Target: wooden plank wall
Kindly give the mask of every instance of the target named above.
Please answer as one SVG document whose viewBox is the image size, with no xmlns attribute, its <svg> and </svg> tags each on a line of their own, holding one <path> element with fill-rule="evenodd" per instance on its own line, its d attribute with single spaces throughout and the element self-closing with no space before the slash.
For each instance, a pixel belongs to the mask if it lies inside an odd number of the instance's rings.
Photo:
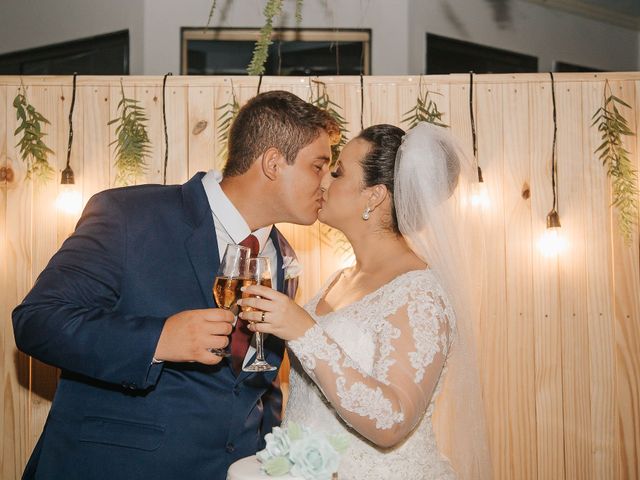
<svg viewBox="0 0 640 480">
<path fill-rule="evenodd" d="M 640 247 L 637 233 L 630 246 L 623 243 L 617 231 L 616 217 L 611 208 L 611 188 L 594 151 L 600 140 L 590 118 L 602 102 L 605 79 L 632 108 L 622 110 L 634 130 L 640 121 L 640 73 L 557 74 L 555 87 L 558 115 L 559 210 L 569 250 L 556 258 L 543 257 L 536 246 L 552 203 L 550 162 L 553 129 L 550 77 L 546 74 L 506 75 L 478 75 L 473 79 L 478 138 L 478 156 L 490 194 L 490 205 L 477 213 L 482 217 L 487 252 L 480 339 L 484 389 L 490 408 L 490 438 L 497 479 L 640 479 Z M 25 166 L 19 159 L 13 132 L 17 124 L 12 103 L 21 79 L 17 77 L 0 77 L 0 168 L 10 168 L 15 178 L 0 183 L 0 377 L 2 384 L 0 424 L 0 478 L 17 479 L 42 429 L 57 382 L 57 371 L 15 350 L 10 314 L 78 219 L 54 211 L 58 180 L 43 186 L 25 180 Z M 257 92 L 257 78 L 169 77 L 166 89 L 169 142 L 168 183 L 182 183 L 197 171 L 220 168 L 217 108 L 231 100 L 232 89 L 243 103 Z M 365 77 L 363 93 L 359 77 L 323 78 L 332 99 L 342 107 L 351 137 L 368 124 L 389 123 L 399 125 L 404 113 L 414 105 L 420 84 L 432 92 L 445 121 L 466 144 L 471 145 L 468 75 L 420 77 Z M 85 201 L 94 193 L 114 185 L 113 148 L 114 127 L 106 123 L 116 115 L 120 92 L 120 77 L 79 77 L 71 164 Z M 53 123 L 45 128 L 47 144 L 55 151 L 50 163 L 64 169 L 71 93 L 71 77 L 24 77 L 30 101 Z M 306 227 L 283 225 L 282 229 L 295 246 L 305 268 L 300 287 L 300 301 L 308 299 L 344 260 L 323 238 L 320 225 Z M 123 77 L 125 94 L 138 99 L 147 110 L 153 150 L 144 182 L 162 183 L 165 152 L 162 121 L 162 77 Z M 264 77 L 261 90 L 285 89 L 309 99 L 310 78 Z M 638 167 L 639 136 L 625 142 Z"/>
</svg>

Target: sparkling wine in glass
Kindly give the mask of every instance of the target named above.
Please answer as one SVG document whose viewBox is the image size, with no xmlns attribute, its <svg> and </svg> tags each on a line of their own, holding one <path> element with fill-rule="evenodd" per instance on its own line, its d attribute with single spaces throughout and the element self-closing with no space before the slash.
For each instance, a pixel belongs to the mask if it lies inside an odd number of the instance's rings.
<svg viewBox="0 0 640 480">
<path fill-rule="evenodd" d="M 248 259 L 247 266 L 247 276 L 244 282 L 244 286 L 258 284 L 272 288 L 272 282 L 270 262 L 268 257 L 257 257 Z M 276 370 L 278 368 L 269 364 L 264 358 L 263 341 L 263 335 L 260 331 L 255 333 L 256 345 L 256 357 L 253 363 L 242 368 L 244 372 L 263 372 Z M 257 311 L 257 308 L 241 306 L 244 311 Z M 243 299 L 252 296 L 244 292 L 242 293 Z"/>
<path fill-rule="evenodd" d="M 242 296 L 241 288 L 246 280 L 247 262 L 250 257 L 251 252 L 249 248 L 243 246 L 232 244 L 227 245 L 227 246 L 216 276 L 213 288 L 213 297 L 218 307 L 229 310 L 235 306 L 237 301 Z M 213 348 L 209 350 L 216 355 L 227 357 L 231 355 L 229 345 L 225 348 L 217 349 Z"/>
</svg>

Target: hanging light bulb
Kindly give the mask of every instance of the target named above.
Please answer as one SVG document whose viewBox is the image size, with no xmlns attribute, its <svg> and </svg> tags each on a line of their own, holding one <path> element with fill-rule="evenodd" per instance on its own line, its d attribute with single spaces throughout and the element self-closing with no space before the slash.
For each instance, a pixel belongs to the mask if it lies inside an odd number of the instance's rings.
<svg viewBox="0 0 640 480">
<path fill-rule="evenodd" d="M 549 257 L 554 257 L 566 251 L 568 244 L 562 233 L 559 215 L 554 209 L 547 216 L 547 227 L 538 243 L 538 247 L 542 255 Z"/>
<path fill-rule="evenodd" d="M 482 170 L 478 162 L 477 147 L 477 141 L 473 103 L 473 78 L 474 74 L 471 70 L 470 74 L 469 93 L 469 110 L 472 134 L 473 154 L 477 169 L 477 182 L 471 183 L 470 199 L 472 207 L 481 208 L 487 208 L 490 203 L 488 190 L 483 178 Z"/>
<path fill-rule="evenodd" d="M 481 168 L 478 165 L 478 181 L 471 184 L 471 205 L 474 207 L 479 207 L 484 208 L 488 207 L 490 203 L 489 199 L 489 195 L 487 186 L 483 179 L 482 172 Z"/>
<path fill-rule="evenodd" d="M 471 198 L 471 202 L 472 206 L 485 208 L 489 206 L 489 197 L 488 190 L 484 182 L 476 182 L 472 184 Z"/>
<path fill-rule="evenodd" d="M 562 253 L 567 249 L 568 243 L 562 233 L 560 219 L 557 209 L 558 202 L 557 199 L 557 165 L 556 150 L 557 124 L 555 90 L 553 73 L 550 73 L 553 108 L 553 123 L 554 127 L 553 136 L 551 170 L 553 201 L 553 205 L 551 210 L 547 216 L 546 222 L 547 228 L 538 242 L 538 247 L 542 255 L 549 257 L 553 257 Z"/>
<path fill-rule="evenodd" d="M 55 203 L 58 210 L 71 215 L 77 215 L 82 210 L 82 196 L 75 183 L 74 173 L 70 166 L 70 160 L 73 137 L 73 124 L 72 120 L 75 103 L 76 89 L 76 81 L 77 73 L 74 73 L 73 80 L 73 87 L 72 100 L 69 115 L 69 130 L 66 168 L 62 171 L 61 178 L 61 186 Z"/>
<path fill-rule="evenodd" d="M 73 170 L 68 166 L 62 171 L 61 180 L 61 185 L 56 202 L 56 208 L 61 211 L 68 214 L 73 215 L 80 213 L 82 206 L 82 196 L 76 187 Z"/>
</svg>

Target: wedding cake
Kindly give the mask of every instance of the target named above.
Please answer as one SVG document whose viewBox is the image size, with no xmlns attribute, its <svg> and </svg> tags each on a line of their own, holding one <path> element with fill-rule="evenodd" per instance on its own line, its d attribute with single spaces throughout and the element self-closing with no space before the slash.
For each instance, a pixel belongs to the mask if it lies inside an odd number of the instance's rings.
<svg viewBox="0 0 640 480">
<path fill-rule="evenodd" d="M 326 435 L 298 425 L 290 421 L 286 428 L 275 427 L 272 433 L 265 435 L 266 447 L 253 456 L 244 458 L 233 463 L 228 471 L 227 480 L 264 480 L 270 477 L 277 477 L 277 480 L 337 480 L 337 472 L 341 455 L 346 451 L 348 441 L 345 435 Z"/>
<path fill-rule="evenodd" d="M 232 464 L 228 471 L 227 480 L 264 480 L 270 478 L 272 478 L 262 470 L 262 465 L 255 455 L 239 460 Z M 288 474 L 285 474 L 276 478 L 279 480 L 304 480 L 304 477 L 296 476 L 295 477 Z"/>
</svg>

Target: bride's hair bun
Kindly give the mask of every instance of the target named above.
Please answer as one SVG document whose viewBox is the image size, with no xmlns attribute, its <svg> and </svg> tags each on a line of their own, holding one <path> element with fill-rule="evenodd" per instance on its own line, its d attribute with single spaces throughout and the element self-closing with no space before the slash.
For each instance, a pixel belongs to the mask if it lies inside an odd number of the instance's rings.
<svg viewBox="0 0 640 480">
<path fill-rule="evenodd" d="M 365 187 L 371 187 L 375 185 L 383 185 L 387 188 L 391 201 L 391 220 L 388 226 L 394 233 L 399 233 L 397 218 L 393 203 L 394 187 L 394 175 L 396 156 L 404 135 L 405 131 L 395 126 L 386 124 L 379 124 L 367 128 L 361 131 L 357 138 L 367 141 L 370 145 L 370 149 L 360 162 L 363 170 L 363 178 Z"/>
</svg>

